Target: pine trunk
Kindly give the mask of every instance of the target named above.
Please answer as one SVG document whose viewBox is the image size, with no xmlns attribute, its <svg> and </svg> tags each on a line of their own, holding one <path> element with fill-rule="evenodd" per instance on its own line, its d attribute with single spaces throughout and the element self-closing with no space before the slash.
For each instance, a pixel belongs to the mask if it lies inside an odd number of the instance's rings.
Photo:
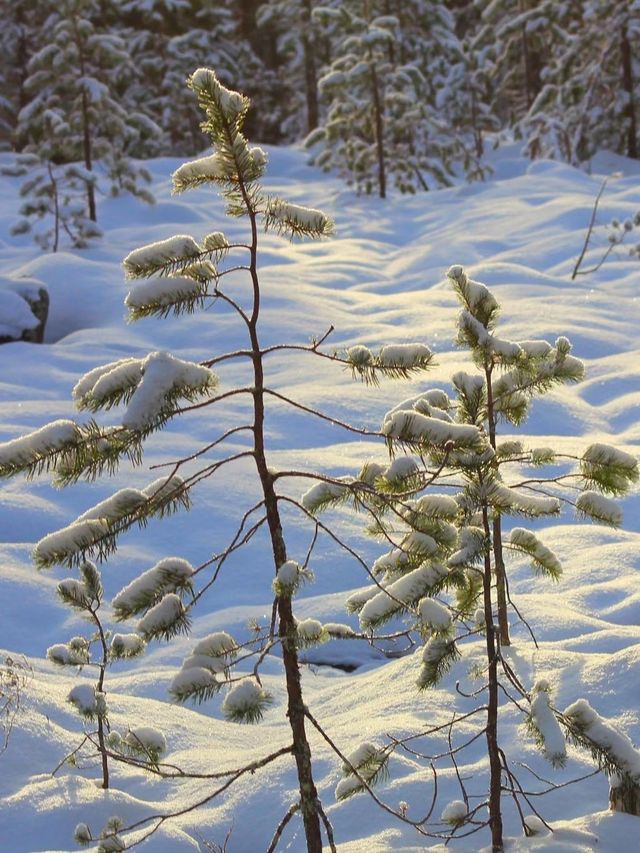
<svg viewBox="0 0 640 853">
<path fill-rule="evenodd" d="M 296 629 L 290 596 L 280 596 L 278 602 L 279 636 L 282 642 L 283 663 L 285 669 L 287 693 L 287 714 L 292 734 L 300 797 L 300 808 L 303 820 L 308 853 L 322 853 L 322 840 L 318 807 L 318 796 L 313 777 L 310 748 L 305 727 L 305 713 L 295 635 Z M 254 294 L 252 314 L 249 323 L 249 331 L 253 356 L 254 376 L 254 421 L 253 428 L 255 461 L 262 488 L 274 562 L 276 570 L 287 560 L 286 551 L 273 476 L 268 467 L 265 453 L 264 430 L 264 377 L 262 356 L 257 329 L 260 307 L 260 289 L 257 270 L 257 235 L 256 214 L 243 187 L 245 202 L 251 219 L 252 235 L 250 269 Z"/>
<path fill-rule="evenodd" d="M 302 39 L 304 58 L 305 88 L 307 107 L 307 132 L 309 133 L 318 126 L 319 118 L 318 93 L 316 63 L 315 49 L 310 30 L 312 9 L 311 0 L 305 0 L 304 6 L 305 18 L 305 31 Z"/>
<path fill-rule="evenodd" d="M 485 555 L 483 579 L 483 596 L 486 637 L 486 644 L 488 667 L 488 699 L 486 733 L 487 747 L 490 769 L 489 808 L 489 819 L 493 853 L 500 853 L 503 849 L 503 830 L 501 808 L 502 769 L 498 744 L 498 709 L 499 705 L 498 688 L 498 658 L 495 637 L 495 626 L 493 621 L 492 582 L 492 571 L 490 554 L 487 550 Z M 485 535 L 490 538 L 490 525 L 487 507 L 485 505 L 482 512 Z"/>
<path fill-rule="evenodd" d="M 384 132 L 384 128 L 382 106 L 379 93 L 376 69 L 372 59 L 370 58 L 371 79 L 374 117 L 375 139 L 378 169 L 378 185 L 380 198 L 386 198 L 386 173 L 383 136 Z"/>
<path fill-rule="evenodd" d="M 511 645 L 509 632 L 506 582 L 506 571 L 503 554 L 501 520 L 499 515 L 493 519 L 492 528 L 492 547 L 494 558 L 500 644 L 505 647 Z M 492 384 L 492 365 L 485 364 L 485 376 L 487 388 L 487 415 L 490 444 L 495 452 L 496 446 L 496 419 L 494 407 Z"/>
<path fill-rule="evenodd" d="M 622 27 L 620 44 L 621 52 L 623 83 L 623 88 L 627 94 L 628 100 L 625 110 L 625 116 L 627 120 L 627 156 L 634 159 L 638 159 L 637 125 L 634 95 L 634 85 L 631 48 L 628 36 L 626 21 Z"/>
</svg>

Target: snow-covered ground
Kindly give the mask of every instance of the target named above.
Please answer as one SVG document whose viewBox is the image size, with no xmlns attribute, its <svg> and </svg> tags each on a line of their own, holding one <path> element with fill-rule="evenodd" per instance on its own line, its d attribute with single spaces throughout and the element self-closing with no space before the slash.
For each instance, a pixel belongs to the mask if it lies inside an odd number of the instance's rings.
<svg viewBox="0 0 640 853">
<path fill-rule="evenodd" d="M 331 346 L 425 341 L 437 353 L 437 366 L 422 380 L 363 388 L 333 364 L 304 355 L 272 356 L 268 382 L 282 393 L 358 425 L 377 429 L 385 410 L 419 388 L 438 387 L 467 362 L 452 342 L 456 304 L 443 276 L 449 264 L 459 263 L 491 288 L 503 305 L 503 334 L 513 339 L 569 337 L 588 368 L 586 382 L 551 393 L 535 406 L 523 436 L 571 452 L 600 440 L 640 454 L 640 262 L 618 248 L 599 272 L 569 280 L 602 176 L 616 171 L 601 202 L 599 223 L 633 215 L 640 206 L 639 168 L 628 161 L 603 155 L 592 163 L 592 175 L 550 161 L 526 162 L 509 146 L 495 153 L 493 179 L 408 198 L 356 198 L 348 189 L 306 166 L 304 155 L 295 149 L 271 149 L 268 188 L 290 200 L 321 208 L 336 219 L 337 237 L 320 243 L 292 244 L 272 233 L 263 236 L 260 264 L 264 290 L 263 343 L 306 342 L 335 325 Z M 50 773 L 81 740 L 82 723 L 65 698 L 78 677 L 45 661 L 46 646 L 66 640 L 83 628 L 55 598 L 55 585 L 68 571 L 36 573 L 29 556 L 34 543 L 116 489 L 108 480 L 55 491 L 45 480 L 5 482 L 0 489 L 0 649 L 29 656 L 34 672 L 7 750 L 0 758 L 0 850 L 15 853 L 77 850 L 71 835 L 79 820 L 99 831 L 110 814 L 131 821 L 191 804 L 210 790 L 204 781 L 169 783 L 117 766 L 107 793 L 96 785 L 97 769 L 66 768 Z M 169 176 L 179 162 L 161 158 L 151 163 L 157 204 L 151 209 L 132 199 L 102 199 L 99 215 L 105 238 L 90 251 L 39 254 L 25 237 L 8 236 L 18 205 L 16 180 L 1 178 L 0 261 L 3 276 L 41 280 L 50 289 L 51 311 L 45 347 L 19 343 L 0 347 L 0 440 L 8 440 L 56 418 L 73 416 L 71 390 L 80 374 L 106 362 L 159 349 L 198 361 L 239 345 L 238 328 L 231 314 L 211 312 L 162 321 L 124 322 L 122 257 L 139 245 L 184 232 L 199 238 L 217 228 L 240 238 L 246 221 L 223 222 L 222 203 L 207 190 L 172 198 Z M 545 525 L 544 539 L 560 556 L 566 571 L 558 584 L 533 578 L 524 562 L 511 567 L 511 589 L 539 638 L 537 652 L 522 625 L 513 625 L 512 662 L 526 685 L 547 677 L 561 709 L 581 696 L 640 743 L 640 497 L 637 491 L 624 501 L 625 523 L 620 532 L 566 518 Z M 314 652 L 316 664 L 304 669 L 304 687 L 309 707 L 346 752 L 365 739 L 380 743 L 450 719 L 453 710 L 470 707 L 454 690 L 456 680 L 473 690 L 471 667 L 482 651 L 473 645 L 439 689 L 419 694 L 414 686 L 420 657 L 383 658 L 368 647 L 333 642 Z M 261 725 L 250 727 L 223 722 L 219 698 L 194 710 L 169 703 L 166 688 L 193 642 L 183 637 L 166 645 L 155 644 L 136 665 L 117 666 L 106 676 L 112 726 L 152 725 L 165 731 L 171 763 L 206 773 L 235 767 L 288 743 L 280 660 L 268 658 L 264 682 L 277 699 Z M 192 511 L 128 534 L 102 571 L 108 597 L 163 556 L 179 556 L 198 564 L 223 546 L 256 490 L 250 465 L 239 464 L 202 483 Z M 281 817 L 297 796 L 292 762 L 287 758 L 241 780 L 223 797 L 165 824 L 141 849 L 159 853 L 200 850 L 201 839 L 221 844 L 230 827 L 229 853 L 263 851 Z M 535 801 L 556 832 L 541 838 L 515 841 L 510 849 L 616 852 L 638 843 L 639 818 L 607 813 L 607 781 L 600 775 Z M 339 763 L 320 738 L 311 732 L 316 777 L 341 853 L 420 850 L 432 842 L 392 819 L 364 794 L 336 804 Z M 268 415 L 271 463 L 343 475 L 355 472 L 369 457 L 383 461 L 385 448 L 275 407 Z M 256 538 L 231 562 L 197 610 L 192 637 L 223 629 L 242 635 L 249 617 L 264 621 L 270 612 L 272 568 L 265 540 Z M 141 487 L 154 477 L 148 466 L 184 455 L 237 422 L 240 408 L 232 403 L 177 421 L 151 441 L 143 468 L 123 471 L 116 485 Z M 345 623 L 345 595 L 366 583 L 362 570 L 325 542 L 314 552 L 315 581 L 297 599 L 297 616 Z M 404 800 L 413 819 L 427 811 L 433 788 L 428 766 L 407 756 L 393 758 L 379 795 L 394 807 Z M 589 758 L 572 751 L 564 771 L 547 767 L 511 709 L 500 720 L 501 739 L 508 755 L 558 784 L 590 771 Z M 486 788 L 486 764 L 481 740 L 460 756 L 460 770 L 473 794 Z M 380 549 L 364 536 L 361 519 L 342 511 L 337 517 L 341 532 L 371 561 Z M 285 519 L 291 557 L 303 559 L 312 532 L 294 515 Z M 295 818 L 284 832 L 281 849 L 303 851 L 302 824 Z M 460 795 L 452 768 L 441 775 L 441 808 Z M 452 850 L 477 851 L 490 841 L 485 833 L 449 845 Z M 510 799 L 504 796 L 507 836 L 522 835 Z M 586 267 L 606 249 L 606 231 L 599 225 Z M 240 368 L 220 365 L 221 385 L 242 381 Z M 546 787 L 521 767 L 522 778 L 532 790 Z M 359 664 L 350 674 L 317 661 Z"/>
</svg>

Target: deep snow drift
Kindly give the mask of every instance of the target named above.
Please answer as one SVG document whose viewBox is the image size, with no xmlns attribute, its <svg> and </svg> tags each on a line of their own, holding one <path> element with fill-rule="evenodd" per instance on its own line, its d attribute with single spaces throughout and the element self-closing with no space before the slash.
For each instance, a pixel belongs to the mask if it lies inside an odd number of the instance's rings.
<svg viewBox="0 0 640 853">
<path fill-rule="evenodd" d="M 267 187 L 287 199 L 322 209 L 336 219 L 337 237 L 320 243 L 291 243 L 271 233 L 262 236 L 263 343 L 306 342 L 335 325 L 329 344 L 337 347 L 423 341 L 436 351 L 438 365 L 420 380 L 363 388 L 337 367 L 306 356 L 271 358 L 269 383 L 281 392 L 357 425 L 378 429 L 384 412 L 420 388 L 445 386 L 449 374 L 469 364 L 452 343 L 456 303 L 443 278 L 448 265 L 458 262 L 490 287 L 503 305 L 503 333 L 512 340 L 569 337 L 587 367 L 587 381 L 552 393 L 536 405 L 521 437 L 571 452 L 600 440 L 637 456 L 640 450 L 640 262 L 618 248 L 598 273 L 569 280 L 602 176 L 619 168 L 603 198 L 588 267 L 606 247 L 605 222 L 632 216 L 640 206 L 639 176 L 630 162 L 602 155 L 592 164 L 593 176 L 547 160 L 529 164 L 510 147 L 495 153 L 495 175 L 487 182 L 386 201 L 356 197 L 340 184 L 305 166 L 302 152 L 271 148 Z M 81 741 L 82 721 L 65 699 L 71 687 L 85 680 L 44 661 L 45 648 L 83 629 L 55 599 L 55 585 L 68 571 L 36 573 L 29 556 L 34 543 L 121 487 L 141 488 L 155 476 L 148 466 L 184 455 L 236 423 L 240 409 L 231 403 L 188 418 L 178 420 L 151 441 L 144 467 L 108 480 L 56 492 L 45 480 L 4 482 L 0 490 L 0 649 L 29 655 L 35 672 L 6 752 L 0 756 L 0 849 L 16 853 L 75 850 L 73 829 L 82 820 L 98 832 L 113 813 L 127 822 L 187 805 L 208 795 L 207 782 L 167 783 L 118 766 L 108 793 L 96 787 L 97 768 L 51 770 Z M 212 313 L 125 325 L 122 258 L 138 246 L 185 232 L 199 238 L 218 227 L 239 238 L 247 222 L 224 222 L 221 201 L 205 190 L 171 198 L 169 175 L 181 161 L 161 159 L 151 162 L 157 205 L 149 208 L 131 199 L 102 199 L 98 216 L 106 237 L 89 251 L 41 254 L 25 239 L 8 236 L 18 205 L 16 180 L 1 178 L 0 255 L 3 276 L 41 280 L 51 291 L 48 345 L 13 344 L 0 347 L 0 439 L 6 441 L 57 418 L 74 417 L 71 392 L 80 374 L 104 363 L 161 349 L 195 362 L 236 346 L 239 329 L 231 315 Z M 585 695 L 600 714 L 616 721 L 637 744 L 640 740 L 640 499 L 637 492 L 624 502 L 625 522 L 620 532 L 563 518 L 545 524 L 544 540 L 560 557 L 566 570 L 558 585 L 534 578 L 523 560 L 512 567 L 512 592 L 541 642 L 537 652 L 522 625 L 513 625 L 512 662 L 527 685 L 548 678 L 560 708 Z M 195 710 L 168 703 L 167 687 L 195 640 L 216 629 L 243 634 L 248 618 L 268 619 L 272 570 L 265 541 L 256 539 L 230 563 L 197 611 L 191 638 L 152 646 L 136 665 L 116 666 L 107 677 L 112 726 L 152 725 L 166 733 L 171 763 L 206 773 L 238 766 L 288 742 L 280 661 L 267 659 L 264 681 L 277 700 L 258 727 L 222 722 L 221 697 Z M 348 640 L 315 649 L 303 681 L 310 709 L 346 752 L 365 739 L 378 742 L 450 720 L 453 710 L 470 707 L 454 690 L 456 679 L 472 691 L 471 669 L 482 649 L 473 644 L 439 689 L 417 694 L 418 653 L 390 659 Z M 102 572 L 108 597 L 164 556 L 177 556 L 196 564 L 223 547 L 239 514 L 251 504 L 255 489 L 251 467 L 242 464 L 201 485 L 192 511 L 126 535 Z M 163 853 L 199 850 L 199 838 L 220 844 L 231 826 L 230 853 L 264 851 L 277 824 L 296 796 L 292 762 L 288 758 L 242 779 L 223 797 L 164 825 L 142 849 Z M 555 835 L 515 842 L 513 849 L 617 852 L 638 836 L 639 818 L 601 813 L 607 806 L 607 781 L 600 775 L 541 798 L 535 803 L 556 829 Z M 337 805 L 333 792 L 341 774 L 338 760 L 312 731 L 316 776 L 341 852 L 414 851 L 430 843 L 385 814 L 363 794 Z M 273 467 L 297 465 L 338 476 L 356 472 L 369 457 L 384 461 L 385 448 L 274 407 L 267 417 Z M 358 566 L 323 541 L 312 564 L 317 579 L 297 599 L 297 617 L 356 624 L 343 612 L 346 595 L 367 582 Z M 394 807 L 403 800 L 414 819 L 425 813 L 433 793 L 429 767 L 407 755 L 394 757 L 380 795 Z M 571 749 L 567 768 L 558 772 L 546 764 L 510 709 L 500 721 L 506 753 L 557 783 L 590 772 L 589 760 Z M 485 791 L 486 762 L 480 742 L 461 756 L 460 770 L 474 794 Z M 362 533 L 362 519 L 341 511 L 341 530 L 371 562 L 382 550 Z M 290 554 L 304 556 L 312 532 L 296 515 L 285 518 Z M 303 850 L 302 826 L 294 818 L 283 835 L 282 849 Z M 460 795 L 452 768 L 441 776 L 441 808 Z M 486 834 L 450 844 L 450 849 L 475 851 L 489 842 Z M 504 796 L 507 835 L 521 836 L 516 813 Z M 240 368 L 220 365 L 221 386 L 243 380 Z M 523 769 L 522 776 L 532 790 L 546 787 Z M 317 662 L 359 665 L 351 674 Z M 309 485 L 296 482 L 289 489 L 298 497 Z"/>
</svg>

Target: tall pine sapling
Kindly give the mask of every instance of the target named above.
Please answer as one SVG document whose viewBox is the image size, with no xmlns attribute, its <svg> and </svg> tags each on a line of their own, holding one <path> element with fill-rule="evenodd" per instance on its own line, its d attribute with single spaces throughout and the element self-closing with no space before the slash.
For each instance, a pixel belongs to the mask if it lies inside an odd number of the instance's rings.
<svg viewBox="0 0 640 853">
<path fill-rule="evenodd" d="M 124 404 L 120 425 L 101 426 L 96 422 L 55 421 L 26 436 L 0 445 L 0 475 L 53 473 L 60 486 L 117 472 L 121 461 L 142 464 L 145 440 L 176 416 L 231 400 L 247 403 L 238 423 L 189 456 L 167 464 L 168 473 L 141 489 L 123 488 L 37 543 L 33 556 L 39 569 L 61 564 L 83 566 L 88 558 L 104 559 L 116 549 L 119 535 L 137 525 L 142 527 L 152 518 L 189 506 L 192 491 L 228 466 L 252 461 L 256 470 L 260 499 L 243 513 L 233 537 L 220 552 L 195 567 L 182 558 L 169 556 L 130 581 L 111 602 L 117 620 L 137 619 L 136 633 L 145 643 L 189 632 L 192 609 L 214 584 L 228 560 L 256 535 L 265 533 L 272 558 L 263 568 L 266 594 L 275 594 L 271 621 L 242 643 L 223 630 L 199 639 L 169 688 L 176 701 L 207 701 L 226 688 L 222 711 L 228 721 L 258 723 L 273 700 L 260 679 L 260 664 L 275 649 L 282 654 L 291 742 L 237 770 L 190 774 L 191 778 L 227 780 L 201 802 L 208 802 L 245 773 L 253 773 L 286 756 L 294 757 L 300 795 L 276 830 L 271 850 L 294 814 L 301 814 L 308 851 L 322 851 L 321 823 L 334 850 L 333 833 L 316 791 L 306 721 L 313 719 L 302 695 L 299 649 L 318 644 L 330 636 L 350 635 L 348 627 L 294 618 L 292 600 L 299 586 L 312 578 L 309 563 L 320 529 L 317 521 L 306 559 L 297 561 L 288 556 L 283 531 L 283 506 L 313 519 L 307 507 L 279 490 L 280 483 L 303 476 L 315 478 L 317 490 L 336 491 L 341 483 L 303 471 L 277 471 L 268 463 L 264 424 L 266 404 L 271 400 L 365 436 L 369 433 L 297 402 L 269 386 L 264 367 L 270 354 L 312 355 L 348 368 L 368 382 L 379 374 L 404 377 L 427 368 L 433 356 L 424 345 L 387 346 L 377 355 L 354 346 L 342 356 L 319 350 L 330 331 L 310 344 L 278 344 L 265 348 L 260 344 L 259 323 L 263 296 L 258 269 L 260 225 L 288 236 L 318 238 L 331 234 L 333 224 L 322 212 L 268 196 L 259 183 L 267 165 L 265 152 L 249 145 L 242 132 L 249 99 L 222 86 L 213 71 L 201 67 L 188 80 L 206 117 L 203 126 L 212 141 L 213 153 L 178 167 L 172 178 L 176 193 L 207 185 L 220 189 L 230 216 L 243 217 L 248 227 L 247 242 L 233 243 L 217 230 L 197 241 L 190 235 L 178 235 L 129 252 L 123 264 L 133 284 L 125 300 L 131 320 L 180 314 L 213 307 L 231 312 L 246 336 L 239 350 L 207 356 L 198 364 L 158 351 L 97 367 L 79 379 L 72 394 L 79 409 L 94 412 Z M 128 830 L 136 829 L 135 842 L 154 833 L 169 815 L 155 815 L 126 827 L 116 821 L 103 829 L 101 846 L 126 844 Z M 228 361 L 248 362 L 253 378 L 247 386 L 221 388 L 212 367 Z M 247 274 L 249 296 L 227 291 L 227 275 Z M 184 778 L 184 772 L 171 765 L 152 766 L 144 765 L 164 778 Z M 109 738 L 106 757 L 114 761 L 133 761 Z M 372 490 L 364 478 L 349 487 L 352 492 Z M 76 835 L 88 841 L 95 837 L 84 823 Z"/>
<path fill-rule="evenodd" d="M 504 554 L 511 552 L 528 557 L 536 574 L 557 580 L 563 568 L 558 558 L 533 531 L 516 525 L 506 535 L 502 525 L 507 517 L 540 518 L 558 515 L 564 506 L 597 523 L 618 527 L 623 513 L 611 496 L 623 496 L 640 477 L 636 458 L 603 443 L 591 444 L 580 456 L 556 452 L 548 447 L 527 447 L 517 441 L 497 441 L 495 426 L 499 419 L 518 424 L 525 415 L 531 398 L 557 384 L 582 378 L 584 365 L 572 355 L 569 340 L 513 342 L 497 336 L 496 327 L 499 304 L 491 292 L 456 265 L 447 274 L 462 307 L 457 321 L 458 341 L 469 349 L 476 369 L 472 374 L 461 370 L 452 376 L 453 393 L 437 388 L 417 394 L 389 411 L 381 425 L 393 459 L 388 466 L 371 463 L 368 471 L 377 493 L 359 495 L 356 508 L 370 513 L 373 533 L 384 539 L 390 549 L 373 564 L 374 585 L 351 595 L 346 607 L 358 613 L 362 630 L 373 633 L 398 616 L 425 640 L 417 683 L 422 690 L 435 686 L 457 661 L 465 645 L 483 642 L 483 683 L 471 693 L 455 688 L 465 698 L 485 697 L 485 702 L 464 713 L 455 713 L 450 724 L 434 726 L 405 738 L 392 738 L 386 745 L 364 744 L 348 756 L 331 742 L 342 762 L 345 776 L 336 789 L 338 799 L 371 789 L 393 753 L 416 739 L 448 733 L 449 749 L 428 758 L 437 782 L 437 762 L 452 761 L 464 799 L 446 805 L 439 819 L 452 827 L 443 831 L 434 819 L 438 790 L 436 783 L 430 808 L 424 818 L 391 808 L 399 820 L 413 825 L 422 835 L 440 838 L 461 837 L 489 826 L 493 851 L 503 850 L 502 794 L 507 791 L 515 802 L 526 836 L 532 832 L 522 807 L 537 813 L 530 793 L 522 786 L 500 742 L 498 721 L 501 705 L 510 704 L 525 714 L 528 727 L 545 755 L 555 766 L 567 762 L 565 738 L 589 750 L 611 779 L 611 802 L 617 809 L 636 809 L 640 779 L 640 752 L 581 699 L 562 713 L 552 706 L 550 685 L 542 679 L 528 689 L 504 650 L 501 621 L 512 610 L 536 642 L 531 628 L 510 596 Z M 489 768 L 488 791 L 470 794 L 457 769 L 457 756 L 483 736 Z M 482 722 L 477 734 L 456 743 L 454 736 L 460 725 L 480 715 Z M 323 502 L 306 499 L 314 510 L 324 509 L 343 497 L 326 495 Z M 538 469 L 554 466 L 546 475 Z"/>
</svg>

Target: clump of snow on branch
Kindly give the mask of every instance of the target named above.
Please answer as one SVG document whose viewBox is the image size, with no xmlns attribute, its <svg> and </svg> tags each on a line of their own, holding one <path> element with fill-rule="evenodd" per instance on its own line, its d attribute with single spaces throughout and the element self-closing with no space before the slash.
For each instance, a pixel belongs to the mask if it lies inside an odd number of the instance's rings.
<svg viewBox="0 0 640 853">
<path fill-rule="evenodd" d="M 125 258 L 123 263 L 129 277 L 135 278 L 140 277 L 146 277 L 172 266 L 178 262 L 190 258 L 197 258 L 201 253 L 201 248 L 190 235 L 176 235 L 166 239 L 148 244 L 132 251 Z"/>
<path fill-rule="evenodd" d="M 271 695 L 254 680 L 247 679 L 238 683 L 230 689 L 222 705 L 222 709 L 227 719 L 233 722 L 248 723 L 258 722 L 263 718 L 265 709 L 273 702 Z"/>
<path fill-rule="evenodd" d="M 550 706 L 549 684 L 546 680 L 542 679 L 537 682 L 532 691 L 531 706 L 531 716 L 530 720 L 534 730 L 541 743 L 545 757 L 549 760 L 554 767 L 562 767 L 566 762 L 566 742 L 557 718 Z"/>
<path fill-rule="evenodd" d="M 640 752 L 633 744 L 629 737 L 604 719 L 594 710 L 586 699 L 579 699 L 565 709 L 564 715 L 601 750 L 616 768 L 625 773 L 636 783 L 640 783 Z"/>
</svg>

